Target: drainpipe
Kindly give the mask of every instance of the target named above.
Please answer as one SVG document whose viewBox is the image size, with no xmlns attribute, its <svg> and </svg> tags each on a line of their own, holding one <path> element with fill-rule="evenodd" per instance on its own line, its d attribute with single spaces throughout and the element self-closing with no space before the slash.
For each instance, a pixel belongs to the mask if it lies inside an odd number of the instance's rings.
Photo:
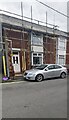
<svg viewBox="0 0 69 120">
<path fill-rule="evenodd" d="M 8 57 L 8 43 L 5 37 L 5 47 L 6 53 L 6 57 L 7 67 L 6 65 L 7 69 L 7 77 L 9 78 L 10 77 L 9 74 L 9 70 Z"/>
</svg>

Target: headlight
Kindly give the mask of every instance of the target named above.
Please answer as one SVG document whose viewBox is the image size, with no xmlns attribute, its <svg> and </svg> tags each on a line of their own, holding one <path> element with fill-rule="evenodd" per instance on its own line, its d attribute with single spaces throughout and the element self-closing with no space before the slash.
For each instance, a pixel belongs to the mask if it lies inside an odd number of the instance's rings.
<svg viewBox="0 0 69 120">
<path fill-rule="evenodd" d="M 35 74 L 31 73 L 28 73 L 28 75 L 30 75 L 31 76 Z"/>
<path fill-rule="evenodd" d="M 28 73 L 24 72 L 25 77 Z"/>
</svg>

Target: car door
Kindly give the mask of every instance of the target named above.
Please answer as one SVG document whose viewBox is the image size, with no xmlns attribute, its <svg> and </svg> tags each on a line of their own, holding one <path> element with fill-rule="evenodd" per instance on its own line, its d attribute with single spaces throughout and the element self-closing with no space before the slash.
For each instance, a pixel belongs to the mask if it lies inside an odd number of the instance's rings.
<svg viewBox="0 0 69 120">
<path fill-rule="evenodd" d="M 48 69 L 47 73 L 48 71 L 47 75 L 49 79 L 50 78 L 55 77 L 54 73 L 55 69 L 54 65 L 50 65 L 47 67 Z"/>
<path fill-rule="evenodd" d="M 54 73 L 55 77 L 59 77 L 61 72 L 62 67 L 58 65 L 55 65 Z"/>
<path fill-rule="evenodd" d="M 49 74 L 47 66 L 43 71 L 44 79 L 49 78 Z"/>
</svg>

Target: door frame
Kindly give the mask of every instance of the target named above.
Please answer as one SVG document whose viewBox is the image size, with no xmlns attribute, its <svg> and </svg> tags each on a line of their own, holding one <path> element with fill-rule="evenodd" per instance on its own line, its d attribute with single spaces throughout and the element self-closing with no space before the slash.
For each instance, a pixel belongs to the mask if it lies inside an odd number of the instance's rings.
<svg viewBox="0 0 69 120">
<path fill-rule="evenodd" d="M 12 59 L 13 57 L 13 52 L 18 52 L 19 60 L 19 65 L 20 69 L 19 67 L 19 72 L 14 71 L 16 72 L 14 73 L 20 73 L 21 72 L 20 61 L 20 52 L 19 54 L 20 50 L 19 48 L 12 48 Z M 13 61 L 12 60 L 12 65 L 13 65 Z M 15 55 L 15 54 L 14 53 L 14 55 Z M 13 66 L 13 67 L 14 67 L 15 66 Z"/>
</svg>

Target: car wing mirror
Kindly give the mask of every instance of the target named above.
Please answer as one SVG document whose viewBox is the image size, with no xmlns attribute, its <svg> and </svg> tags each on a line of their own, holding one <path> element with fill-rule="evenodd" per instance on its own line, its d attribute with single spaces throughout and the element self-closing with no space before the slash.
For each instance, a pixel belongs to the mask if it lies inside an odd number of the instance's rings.
<svg viewBox="0 0 69 120">
<path fill-rule="evenodd" d="M 47 69 L 44 70 L 47 71 Z"/>
</svg>

